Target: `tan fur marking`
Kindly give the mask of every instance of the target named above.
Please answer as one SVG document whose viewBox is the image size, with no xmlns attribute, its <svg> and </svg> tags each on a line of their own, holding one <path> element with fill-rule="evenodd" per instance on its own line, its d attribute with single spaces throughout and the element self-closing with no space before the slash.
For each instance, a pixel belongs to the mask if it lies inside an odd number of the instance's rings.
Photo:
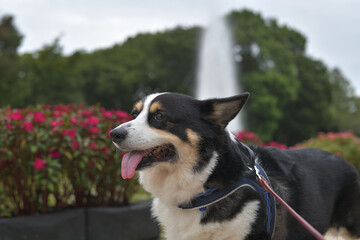
<svg viewBox="0 0 360 240">
<path fill-rule="evenodd" d="M 170 122 L 167 122 L 167 129 L 169 129 L 173 127 L 174 127 L 174 123 Z"/>
<path fill-rule="evenodd" d="M 198 152 L 197 146 L 200 138 L 195 132 L 190 129 L 186 129 L 187 136 L 189 140 L 189 143 L 185 142 L 184 143 L 181 139 L 174 135 L 166 131 L 161 130 L 154 128 L 153 130 L 164 136 L 168 141 L 168 142 L 173 144 L 177 149 L 179 159 L 185 162 L 186 162 L 187 166 L 188 167 L 192 169 L 197 160 Z"/>
<path fill-rule="evenodd" d="M 139 112 L 141 112 L 141 111 L 143 108 L 143 103 L 144 105 L 143 101 L 140 101 L 136 103 L 134 107 L 134 111 L 135 110 Z"/>
<path fill-rule="evenodd" d="M 200 137 L 197 133 L 190 129 L 187 129 L 186 132 L 187 132 L 187 136 L 190 142 L 193 146 L 196 146 L 199 142 Z"/>
<path fill-rule="evenodd" d="M 173 196 L 169 194 L 160 198 L 165 202 L 173 204 L 179 204 L 188 201 L 195 195 L 203 191 L 203 185 L 207 178 L 194 181 L 193 169 L 198 160 L 198 143 L 200 138 L 194 131 L 187 129 L 186 131 L 189 141 L 185 142 L 176 136 L 166 131 L 153 128 L 153 130 L 162 136 L 162 140 L 163 144 L 170 143 L 177 147 L 176 148 L 178 156 L 177 157 L 178 161 L 176 162 L 162 163 L 155 167 L 144 170 L 142 174 L 144 178 L 143 185 L 147 191 L 151 192 L 155 196 L 162 196 L 162 190 L 168 185 L 169 179 L 177 180 L 177 184 L 171 187 L 176 188 L 176 192 L 183 193 L 178 196 Z M 178 179 L 182 179 L 179 183 Z"/>
<path fill-rule="evenodd" d="M 161 103 L 157 102 L 154 102 L 150 107 L 150 113 L 154 113 L 158 110 L 162 110 L 163 109 L 163 105 L 162 107 Z"/>
<path fill-rule="evenodd" d="M 233 102 L 221 103 L 217 103 L 215 102 L 213 106 L 214 110 L 211 117 L 216 123 L 222 126 L 223 126 L 228 122 L 224 123 L 222 120 L 224 115 L 228 115 L 230 111 L 231 112 L 234 112 L 234 109 L 238 108 L 239 104 L 239 102 L 237 101 L 231 101 Z"/>
<path fill-rule="evenodd" d="M 326 232 L 325 237 L 325 239 L 328 240 L 359 240 L 359 238 L 356 238 L 352 236 L 351 235 L 345 228 L 341 228 L 337 230 L 338 229 L 332 228 L 331 228 Z"/>
</svg>

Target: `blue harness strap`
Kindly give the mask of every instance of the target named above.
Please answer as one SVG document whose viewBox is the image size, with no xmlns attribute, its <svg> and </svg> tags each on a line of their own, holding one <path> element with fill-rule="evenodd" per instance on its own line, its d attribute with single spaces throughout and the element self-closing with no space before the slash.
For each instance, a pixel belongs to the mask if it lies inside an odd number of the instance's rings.
<svg viewBox="0 0 360 240">
<path fill-rule="evenodd" d="M 276 210 L 275 205 L 275 198 L 266 190 L 261 186 L 254 180 L 247 178 L 243 177 L 239 177 L 238 181 L 231 185 L 227 187 L 221 189 L 217 188 L 210 188 L 201 193 L 196 196 L 189 202 L 179 205 L 179 208 L 184 209 L 198 209 L 201 211 L 205 211 L 207 206 L 211 205 L 227 197 L 241 188 L 247 187 L 252 189 L 261 195 L 263 199 L 264 203 L 266 207 L 266 219 L 264 225 L 269 236 L 272 237 L 274 231 Z M 255 164 L 254 169 L 256 173 L 262 176 L 270 183 L 269 179 L 262 167 L 256 163 Z"/>
<path fill-rule="evenodd" d="M 274 230 L 275 226 L 276 210 L 276 204 L 274 196 L 272 195 L 266 190 L 258 184 L 265 192 L 263 194 L 264 198 L 266 201 L 266 206 L 267 216 L 266 225 L 267 233 L 268 233 L 270 237 L 272 237 Z M 271 188 L 272 188 L 270 181 L 266 173 L 262 167 L 256 163 L 255 164 L 255 169 L 259 175 L 264 177 L 268 182 Z"/>
</svg>

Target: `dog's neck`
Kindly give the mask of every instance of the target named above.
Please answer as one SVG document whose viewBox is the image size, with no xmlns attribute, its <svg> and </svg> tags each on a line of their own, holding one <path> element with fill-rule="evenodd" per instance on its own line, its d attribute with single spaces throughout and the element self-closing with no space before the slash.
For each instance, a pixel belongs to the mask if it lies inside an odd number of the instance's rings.
<svg viewBox="0 0 360 240">
<path fill-rule="evenodd" d="M 146 190 L 165 204 L 175 206 L 189 201 L 198 194 L 205 191 L 206 188 L 213 187 L 224 187 L 231 184 L 237 180 L 239 175 L 246 172 L 247 167 L 245 166 L 244 162 L 248 161 L 245 148 L 235 139 L 227 132 L 225 138 L 221 140 L 226 142 L 214 146 L 214 150 L 204 166 L 200 170 L 194 171 L 194 165 L 190 164 L 184 167 L 183 163 L 180 169 L 176 163 L 172 163 L 160 164 L 156 166 L 140 172 L 140 182 Z M 179 156 L 179 160 L 185 157 L 193 157 L 191 155 Z M 187 161 L 188 162 L 196 162 L 194 161 Z"/>
<path fill-rule="evenodd" d="M 252 152 L 247 146 L 243 144 L 231 133 L 228 131 L 226 137 L 218 142 L 216 151 L 220 153 L 218 158 L 218 162 L 217 166 L 213 171 L 205 184 L 207 188 L 214 187 L 224 188 L 232 184 L 238 180 L 239 176 L 250 177 L 253 173 L 253 169 L 255 162 L 255 156 L 251 156 L 249 150 Z"/>
<path fill-rule="evenodd" d="M 178 206 L 181 203 L 188 201 L 200 192 L 204 191 L 204 185 L 212 171 L 216 167 L 218 155 L 215 152 L 206 168 L 203 169 L 201 173 L 194 173 L 192 166 L 188 168 L 177 168 L 176 165 L 166 164 L 160 164 L 156 167 L 150 168 L 140 172 L 140 182 L 146 191 L 150 192 L 153 196 L 159 198 L 164 203 L 168 205 Z"/>
</svg>

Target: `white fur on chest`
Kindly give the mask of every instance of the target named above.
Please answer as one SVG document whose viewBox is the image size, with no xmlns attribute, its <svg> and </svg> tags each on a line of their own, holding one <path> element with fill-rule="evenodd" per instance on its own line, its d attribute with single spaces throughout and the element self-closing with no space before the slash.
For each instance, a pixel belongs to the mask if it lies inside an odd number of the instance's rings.
<svg viewBox="0 0 360 240">
<path fill-rule="evenodd" d="M 151 193 L 155 197 L 152 210 L 153 216 L 157 218 L 162 226 L 164 226 L 167 240 L 239 240 L 244 239 L 251 232 L 251 228 L 256 219 L 260 204 L 257 200 L 246 203 L 242 210 L 237 216 L 230 220 L 219 223 L 213 223 L 201 224 L 201 218 L 203 213 L 198 210 L 185 210 L 178 208 L 178 205 L 189 201 L 199 193 L 204 191 L 204 184 L 217 164 L 218 159 L 218 155 L 215 151 L 207 166 L 200 172 L 195 173 L 193 169 L 197 156 L 197 152 L 192 152 L 194 148 L 189 145 L 188 151 L 183 151 L 179 152 L 179 162 L 173 163 L 164 163 L 140 172 L 140 182 L 147 191 Z"/>
<path fill-rule="evenodd" d="M 220 223 L 212 223 L 202 224 L 200 223 L 202 211 L 196 210 L 185 210 L 172 206 L 166 205 L 157 198 L 153 200 L 153 209 L 152 207 L 153 214 L 162 224 L 165 228 L 166 239 L 169 240 L 225 240 L 243 240 L 251 231 L 251 225 L 255 222 L 258 209 L 259 209 L 259 203 L 257 200 L 246 203 L 241 212 L 236 217 L 231 220 Z"/>
</svg>

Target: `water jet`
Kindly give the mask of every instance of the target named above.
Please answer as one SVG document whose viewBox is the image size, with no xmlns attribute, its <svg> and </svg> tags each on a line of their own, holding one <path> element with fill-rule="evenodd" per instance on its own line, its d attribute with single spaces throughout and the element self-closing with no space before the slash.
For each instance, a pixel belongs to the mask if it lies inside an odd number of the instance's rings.
<svg viewBox="0 0 360 240">
<path fill-rule="evenodd" d="M 234 60 L 234 49 L 231 32 L 225 17 L 218 19 L 210 24 L 203 33 L 200 45 L 200 49 L 198 59 L 197 84 L 196 89 L 196 97 L 199 99 L 204 99 L 218 97 L 227 97 L 239 94 L 241 90 L 238 83 L 236 70 Z M 243 130 L 243 126 L 241 116 L 239 115 L 229 123 L 227 129 L 233 132 Z"/>
</svg>

